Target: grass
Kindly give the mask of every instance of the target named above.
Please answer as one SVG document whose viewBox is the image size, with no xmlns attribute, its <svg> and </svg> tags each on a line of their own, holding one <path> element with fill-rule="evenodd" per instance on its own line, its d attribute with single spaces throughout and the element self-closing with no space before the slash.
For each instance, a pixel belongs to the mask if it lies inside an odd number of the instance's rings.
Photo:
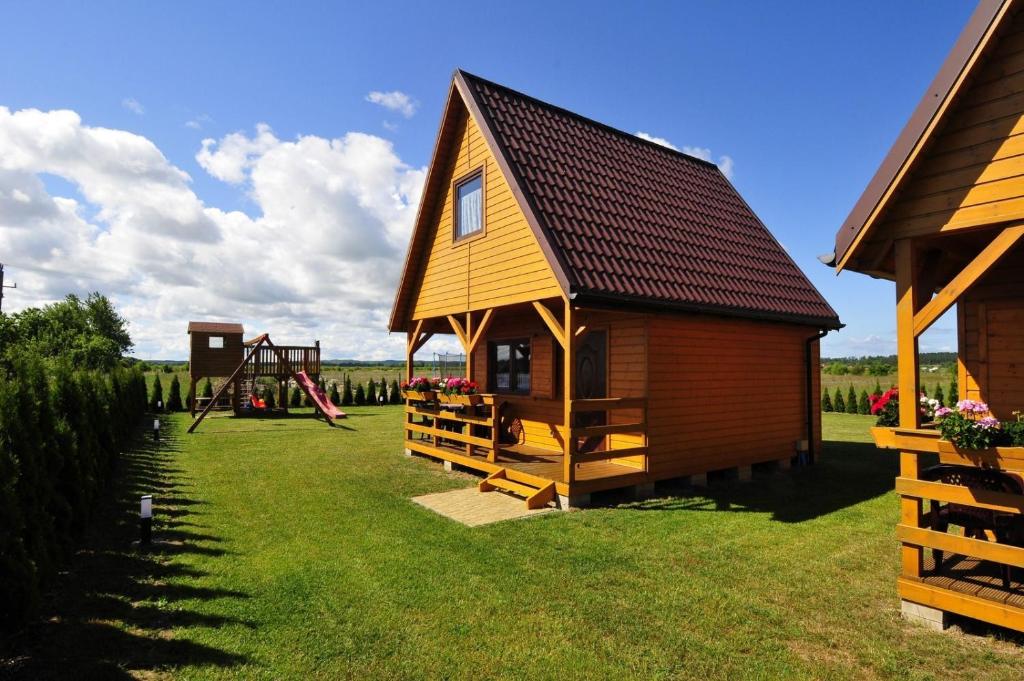
<svg viewBox="0 0 1024 681">
<path fill-rule="evenodd" d="M 267 419 L 209 418 L 193 436 L 184 435 L 185 417 L 170 417 L 169 434 L 157 449 L 148 443 L 126 456 L 116 497 L 50 602 L 47 616 L 0 648 L 0 669 L 39 679 L 72 671 L 81 676 L 205 679 L 416 678 L 793 678 L 1018 679 L 1024 658 L 1012 637 L 979 627 L 980 635 L 929 632 L 901 621 L 894 586 L 899 561 L 893 528 L 899 511 L 892 489 L 896 459 L 868 444 L 869 417 L 825 414 L 826 449 L 818 466 L 756 478 L 752 484 L 724 483 L 701 493 L 666 486 L 658 499 L 468 529 L 409 502 L 413 495 L 470 485 L 469 476 L 445 474 L 436 464 L 401 456 L 400 410 L 353 407 L 350 419 L 334 430 L 311 418 Z M 131 510 L 143 490 L 156 493 L 158 546 L 147 553 L 129 547 L 135 528 Z"/>
</svg>

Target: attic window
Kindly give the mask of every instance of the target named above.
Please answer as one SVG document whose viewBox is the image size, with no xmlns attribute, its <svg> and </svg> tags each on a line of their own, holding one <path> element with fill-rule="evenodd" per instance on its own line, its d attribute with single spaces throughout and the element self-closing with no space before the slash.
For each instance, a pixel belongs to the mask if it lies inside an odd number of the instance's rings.
<svg viewBox="0 0 1024 681">
<path fill-rule="evenodd" d="M 209 336 L 209 348 L 220 349 L 224 349 L 224 338 L 221 336 Z"/>
<path fill-rule="evenodd" d="M 454 236 L 456 241 L 478 233 L 483 230 L 483 182 L 482 173 L 477 171 L 474 175 L 457 183 L 455 187 L 455 223 Z"/>
</svg>

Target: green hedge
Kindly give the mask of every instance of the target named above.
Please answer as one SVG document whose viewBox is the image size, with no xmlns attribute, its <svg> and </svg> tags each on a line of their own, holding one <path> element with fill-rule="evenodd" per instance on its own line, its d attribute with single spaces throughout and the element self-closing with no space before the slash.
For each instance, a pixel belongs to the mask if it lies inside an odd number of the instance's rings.
<svg viewBox="0 0 1024 681">
<path fill-rule="evenodd" d="M 12 358 L 9 371 L 0 371 L 0 615 L 0 627 L 17 625 L 30 614 L 61 564 L 69 559 L 74 543 L 86 527 L 92 511 L 109 478 L 118 453 L 128 446 L 134 430 L 145 413 L 147 393 L 144 377 L 139 370 L 116 369 L 111 372 L 76 371 L 62 365 L 51 368 L 34 355 Z"/>
</svg>

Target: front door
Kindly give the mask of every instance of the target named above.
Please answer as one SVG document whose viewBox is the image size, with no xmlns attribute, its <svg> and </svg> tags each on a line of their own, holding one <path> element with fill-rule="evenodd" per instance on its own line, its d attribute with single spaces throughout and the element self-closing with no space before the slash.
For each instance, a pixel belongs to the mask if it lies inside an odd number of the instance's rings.
<svg viewBox="0 0 1024 681">
<path fill-rule="evenodd" d="M 602 330 L 588 332 L 583 338 L 576 349 L 575 372 L 575 399 L 598 399 L 607 397 L 607 332 Z M 575 426 L 582 427 L 607 424 L 607 416 L 605 411 L 592 411 L 575 414 Z M 604 436 L 581 439 L 577 444 L 577 451 L 581 452 L 596 451 L 604 448 Z"/>
</svg>

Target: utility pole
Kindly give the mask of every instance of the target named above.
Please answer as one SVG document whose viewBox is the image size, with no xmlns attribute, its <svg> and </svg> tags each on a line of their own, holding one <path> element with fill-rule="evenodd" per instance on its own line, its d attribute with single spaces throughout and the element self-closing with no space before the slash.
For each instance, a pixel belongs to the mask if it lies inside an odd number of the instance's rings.
<svg viewBox="0 0 1024 681">
<path fill-rule="evenodd" d="M 3 263 L 0 263 L 0 310 L 2 310 L 3 292 L 3 288 L 17 289 L 17 284 L 8 285 L 4 283 L 4 267 Z"/>
</svg>

